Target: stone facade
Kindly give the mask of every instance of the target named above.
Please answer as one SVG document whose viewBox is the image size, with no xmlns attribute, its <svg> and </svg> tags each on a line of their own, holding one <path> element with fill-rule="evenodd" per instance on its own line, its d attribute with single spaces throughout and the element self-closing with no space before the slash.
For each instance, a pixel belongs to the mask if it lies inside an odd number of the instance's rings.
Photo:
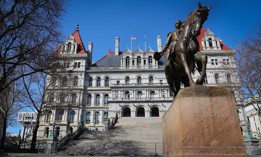
<svg viewBox="0 0 261 157">
<path fill-rule="evenodd" d="M 48 127 L 51 132 L 54 125 L 59 126 L 61 137 L 65 136 L 71 126 L 75 131 L 80 124 L 90 129 L 106 130 L 108 119 L 113 120 L 116 116 L 121 117 L 162 117 L 171 104 L 173 97 L 165 77 L 164 66 L 166 58 L 163 56 L 160 61 L 154 60 L 153 55 L 154 51 L 150 48 L 146 51 L 139 49 L 132 51 L 128 49 L 124 51 L 120 51 L 120 38 L 116 36 L 115 43 L 115 52 L 109 51 L 106 55 L 96 62 L 92 64 L 92 43 L 89 43 L 87 51 L 85 49 L 79 33 L 78 27 L 74 33 L 67 38 L 65 43 L 61 47 L 59 52 L 61 56 L 65 58 L 64 63 L 67 69 L 60 75 L 63 77 L 55 78 L 50 76 L 48 83 L 53 85 L 48 88 L 50 95 L 48 99 L 49 106 L 55 105 L 57 107 L 45 108 L 49 111 L 42 117 L 38 134 L 39 137 L 43 137 L 45 128 Z M 202 29 L 199 37 L 200 49 L 204 54 L 208 55 L 207 74 L 205 85 L 212 86 L 221 85 L 227 87 L 235 97 L 243 133 L 245 136 L 246 130 L 246 124 L 242 100 L 239 90 L 240 84 L 237 76 L 234 56 L 235 52 L 229 48 L 209 30 Z M 162 51 L 161 37 L 157 36 L 157 51 Z M 194 80 L 199 75 L 196 73 L 193 76 Z"/>
</svg>

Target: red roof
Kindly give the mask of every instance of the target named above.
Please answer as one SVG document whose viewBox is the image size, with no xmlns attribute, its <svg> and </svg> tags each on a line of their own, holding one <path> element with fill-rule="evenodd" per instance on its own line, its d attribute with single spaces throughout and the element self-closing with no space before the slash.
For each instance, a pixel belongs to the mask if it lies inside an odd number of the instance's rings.
<svg viewBox="0 0 261 157">
<path fill-rule="evenodd" d="M 205 37 L 205 33 L 208 31 L 206 29 L 202 27 L 200 33 L 200 34 L 197 38 L 200 46 L 200 50 L 203 50 L 203 47 L 201 43 L 203 38 Z M 222 50 L 232 50 L 227 46 L 221 41 L 220 40 L 220 45 Z"/>
<path fill-rule="evenodd" d="M 86 54 L 87 52 L 84 47 L 84 45 L 81 38 L 79 31 L 79 26 L 78 24 L 74 33 L 71 35 L 73 36 L 75 40 L 78 45 L 77 53 L 80 54 Z"/>
</svg>

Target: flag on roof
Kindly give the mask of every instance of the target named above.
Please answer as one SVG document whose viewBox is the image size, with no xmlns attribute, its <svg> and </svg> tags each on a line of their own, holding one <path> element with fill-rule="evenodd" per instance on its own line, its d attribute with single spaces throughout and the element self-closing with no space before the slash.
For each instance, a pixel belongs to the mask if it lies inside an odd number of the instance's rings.
<svg viewBox="0 0 261 157">
<path fill-rule="evenodd" d="M 135 36 L 131 36 L 131 40 L 136 40 L 136 37 Z"/>
</svg>

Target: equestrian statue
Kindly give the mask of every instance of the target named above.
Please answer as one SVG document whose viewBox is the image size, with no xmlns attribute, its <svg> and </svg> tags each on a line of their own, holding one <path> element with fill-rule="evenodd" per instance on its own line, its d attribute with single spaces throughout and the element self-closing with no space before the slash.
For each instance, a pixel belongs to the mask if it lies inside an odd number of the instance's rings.
<svg viewBox="0 0 261 157">
<path fill-rule="evenodd" d="M 171 89 L 174 93 L 174 98 L 180 89 L 181 83 L 183 83 L 185 87 L 197 85 L 202 85 L 204 80 L 206 76 L 206 72 L 207 56 L 199 51 L 199 44 L 197 38 L 200 34 L 200 29 L 201 31 L 202 26 L 207 19 L 209 10 L 210 12 L 210 7 L 202 6 L 200 2 L 197 9 L 189 15 L 187 19 L 183 22 L 178 20 L 175 24 L 176 30 L 168 34 L 167 40 L 161 52 L 154 52 L 154 59 L 159 60 L 164 55 L 167 50 L 169 50 L 169 55 L 168 53 L 165 69 L 166 78 L 169 85 Z M 194 83 L 191 72 L 193 74 L 195 69 L 197 69 L 200 75 Z"/>
</svg>

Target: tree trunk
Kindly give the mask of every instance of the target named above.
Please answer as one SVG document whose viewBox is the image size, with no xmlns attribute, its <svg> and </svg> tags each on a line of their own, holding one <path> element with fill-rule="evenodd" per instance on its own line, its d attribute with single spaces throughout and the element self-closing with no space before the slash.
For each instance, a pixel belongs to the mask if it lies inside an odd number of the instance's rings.
<svg viewBox="0 0 261 157">
<path fill-rule="evenodd" d="M 4 145 L 6 137 L 7 122 L 7 117 L 3 117 L 3 130 L 2 137 L 1 141 L 0 150 L 4 150 Z"/>
<path fill-rule="evenodd" d="M 36 121 L 33 132 L 33 137 L 32 138 L 30 150 L 33 151 L 35 151 L 36 148 L 34 147 L 36 147 L 37 135 L 38 130 L 39 126 L 40 121 L 39 123 L 40 117 L 40 112 L 38 112 L 37 116 Z"/>
</svg>

